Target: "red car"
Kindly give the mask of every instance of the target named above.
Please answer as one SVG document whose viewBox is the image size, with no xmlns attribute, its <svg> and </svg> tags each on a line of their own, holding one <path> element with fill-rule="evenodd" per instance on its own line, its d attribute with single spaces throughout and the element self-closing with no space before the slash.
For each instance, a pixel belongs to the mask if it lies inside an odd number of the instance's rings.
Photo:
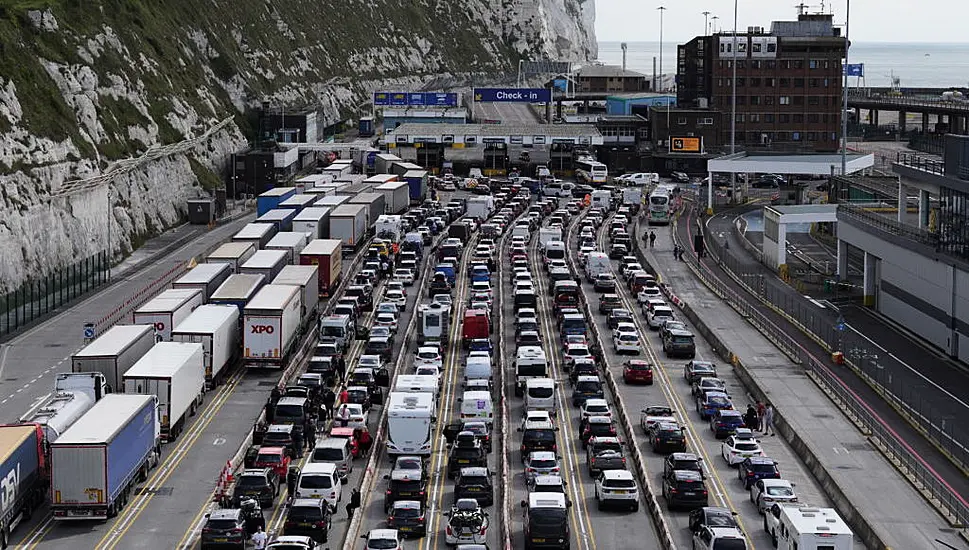
<svg viewBox="0 0 969 550">
<path fill-rule="evenodd" d="M 649 362 L 641 360 L 630 360 L 623 363 L 623 379 L 626 384 L 643 383 L 649 385 L 653 385 L 653 371 L 652 366 Z"/>
<path fill-rule="evenodd" d="M 255 468 L 272 468 L 280 479 L 286 479 L 291 459 L 288 453 L 286 453 L 283 447 L 260 447 L 254 465 Z"/>
</svg>

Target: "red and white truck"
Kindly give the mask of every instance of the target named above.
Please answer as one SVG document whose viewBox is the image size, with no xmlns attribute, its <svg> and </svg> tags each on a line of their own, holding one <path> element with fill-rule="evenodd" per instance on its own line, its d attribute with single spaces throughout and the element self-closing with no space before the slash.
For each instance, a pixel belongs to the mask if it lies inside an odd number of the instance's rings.
<svg viewBox="0 0 969 550">
<path fill-rule="evenodd" d="M 245 307 L 243 313 L 243 352 L 244 366 L 251 368 L 285 368 L 296 345 L 302 324 L 302 290 L 299 286 L 270 284 L 263 287 L 250 301 Z"/>
<path fill-rule="evenodd" d="M 172 329 L 191 314 L 197 307 L 203 304 L 204 300 L 202 291 L 194 288 L 186 289 L 170 289 L 163 292 L 137 309 L 133 314 L 133 324 L 140 325 L 154 325 L 156 341 L 170 341 Z"/>
</svg>

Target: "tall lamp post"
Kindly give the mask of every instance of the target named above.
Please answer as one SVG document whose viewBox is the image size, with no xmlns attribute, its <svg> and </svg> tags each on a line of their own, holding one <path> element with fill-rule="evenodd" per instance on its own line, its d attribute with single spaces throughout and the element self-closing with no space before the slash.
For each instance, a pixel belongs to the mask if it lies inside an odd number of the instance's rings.
<svg viewBox="0 0 969 550">
<path fill-rule="evenodd" d="M 659 83 L 659 87 L 661 90 L 665 89 L 665 84 L 663 76 L 663 15 L 666 9 L 664 6 L 660 6 L 656 9 L 660 12 L 660 31 L 659 40 L 660 44 L 659 59 L 660 63 L 659 76 L 660 81 Z"/>
<path fill-rule="evenodd" d="M 718 24 L 719 16 L 714 15 L 711 19 L 712 20 L 712 24 L 711 29 L 712 33 L 716 33 L 718 28 Z"/>
<path fill-rule="evenodd" d="M 732 87 L 731 102 L 731 154 L 736 154 L 736 121 L 737 117 L 736 106 L 737 66 L 737 51 L 738 47 L 737 38 L 738 0 L 734 0 L 734 12 L 732 48 L 733 55 L 731 89 Z M 731 201 L 736 203 L 736 173 L 731 171 Z"/>
<path fill-rule="evenodd" d="M 842 136 L 841 159 L 841 175 L 846 176 L 847 127 L 848 123 L 847 107 L 848 101 L 848 73 L 847 66 L 848 62 L 849 38 L 850 0 L 846 0 L 845 44 L 845 49 L 843 71 L 843 88 L 842 121 Z"/>
<path fill-rule="evenodd" d="M 705 11 L 701 13 L 704 15 L 704 36 L 708 35 L 710 34 L 709 30 L 709 26 L 708 19 L 711 12 L 709 11 Z"/>
</svg>

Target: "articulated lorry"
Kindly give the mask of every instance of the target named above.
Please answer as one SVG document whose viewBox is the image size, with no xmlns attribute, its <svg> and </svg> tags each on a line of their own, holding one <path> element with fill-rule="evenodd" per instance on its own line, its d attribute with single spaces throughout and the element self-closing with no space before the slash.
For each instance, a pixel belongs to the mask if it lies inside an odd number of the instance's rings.
<svg viewBox="0 0 969 550">
<path fill-rule="evenodd" d="M 154 328 L 150 325 L 118 325 L 110 329 L 97 339 L 72 356 L 72 372 L 77 373 L 99 372 L 104 375 L 108 388 L 120 391 L 121 376 L 155 344 Z"/>
<path fill-rule="evenodd" d="M 48 485 L 48 465 L 44 450 L 45 446 L 43 428 L 36 424 L 0 425 L 0 478 L 4 487 L 0 497 L 0 547 L 5 548 L 10 544 L 11 534 L 19 524 L 29 520 L 35 508 L 44 502 Z"/>
<path fill-rule="evenodd" d="M 105 376 L 99 372 L 82 372 L 80 373 L 61 373 L 56 376 L 54 391 L 37 403 L 20 418 L 20 422 L 38 424 L 43 429 L 45 440 L 49 443 L 53 442 L 91 408 L 109 391 Z"/>
<path fill-rule="evenodd" d="M 155 395 L 158 399 L 161 436 L 162 440 L 168 442 L 175 440 L 181 431 L 188 416 L 193 415 L 202 404 L 205 385 L 205 378 L 203 362 L 203 349 L 200 343 L 161 342 L 154 347 L 123 375 L 125 394 Z"/>
<path fill-rule="evenodd" d="M 51 511 L 54 519 L 59 521 L 100 519 L 105 520 L 116 515 L 125 506 L 137 483 L 146 480 L 150 471 L 159 461 L 161 440 L 157 397 L 150 395 L 131 395 L 113 394 L 104 397 L 58 439 L 50 445 L 50 483 Z"/>
<path fill-rule="evenodd" d="M 137 309 L 133 314 L 133 325 L 153 325 L 155 333 L 156 341 L 170 341 L 172 329 L 198 307 L 203 304 L 203 294 L 201 290 L 190 288 L 184 289 L 170 289 L 163 292 Z"/>
<path fill-rule="evenodd" d="M 241 309 L 233 305 L 225 304 L 208 304 L 199 307 L 184 321 L 177 326 L 172 334 L 172 341 L 182 343 L 200 343 L 203 349 L 204 375 L 208 389 L 213 389 L 219 385 L 231 366 L 237 360 L 241 347 Z"/>
<path fill-rule="evenodd" d="M 299 286 L 270 284 L 263 287 L 244 308 L 243 317 L 243 352 L 244 366 L 251 368 L 285 368 L 290 356 L 296 345 L 302 324 L 302 290 Z"/>
</svg>

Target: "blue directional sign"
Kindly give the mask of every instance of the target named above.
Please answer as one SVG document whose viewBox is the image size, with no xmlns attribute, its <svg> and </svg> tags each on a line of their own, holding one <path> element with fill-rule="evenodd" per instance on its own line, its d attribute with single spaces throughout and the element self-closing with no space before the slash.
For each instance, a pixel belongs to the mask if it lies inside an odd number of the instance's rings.
<svg viewBox="0 0 969 550">
<path fill-rule="evenodd" d="M 475 88 L 473 91 L 474 102 L 503 102 L 534 103 L 551 102 L 551 94 L 550 90 L 542 88 Z"/>
<path fill-rule="evenodd" d="M 417 107 L 421 106 L 454 107 L 458 106 L 458 94 L 445 92 L 401 92 L 374 92 L 373 101 L 374 106 L 410 106 Z"/>
<path fill-rule="evenodd" d="M 864 63 L 854 64 L 850 64 L 850 63 L 843 66 L 844 73 L 848 76 L 864 77 Z"/>
</svg>

